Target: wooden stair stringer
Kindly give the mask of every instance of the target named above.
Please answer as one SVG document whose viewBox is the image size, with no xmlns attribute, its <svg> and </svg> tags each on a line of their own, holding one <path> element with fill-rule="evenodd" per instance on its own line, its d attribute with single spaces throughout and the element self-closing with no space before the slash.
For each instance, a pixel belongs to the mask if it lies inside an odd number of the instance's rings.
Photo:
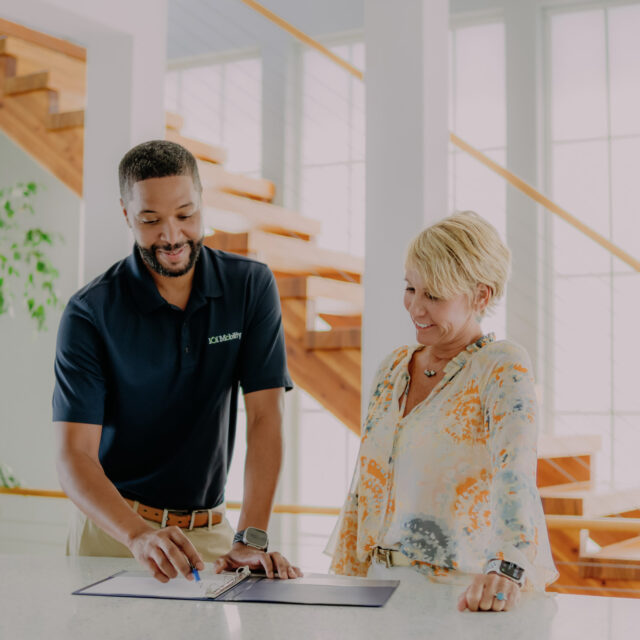
<svg viewBox="0 0 640 640">
<path fill-rule="evenodd" d="M 340 349 L 328 351 L 309 350 L 305 345 L 306 327 L 306 301 L 296 299 L 283 299 L 281 303 L 289 370 L 295 383 L 307 392 L 326 409 L 334 415 L 356 434 L 360 435 L 360 378 L 361 370 L 359 349 Z"/>
</svg>

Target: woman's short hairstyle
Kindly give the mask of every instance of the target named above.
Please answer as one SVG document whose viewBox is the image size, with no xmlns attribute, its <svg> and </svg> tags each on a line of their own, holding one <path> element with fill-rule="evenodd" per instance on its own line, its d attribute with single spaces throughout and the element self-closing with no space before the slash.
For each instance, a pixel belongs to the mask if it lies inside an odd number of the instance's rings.
<svg viewBox="0 0 640 640">
<path fill-rule="evenodd" d="M 451 215 L 423 230 L 411 243 L 408 249 L 405 264 L 406 269 L 416 269 L 422 281 L 424 289 L 437 299 L 449 299 L 464 292 L 472 300 L 478 284 L 484 284 L 491 290 L 491 296 L 485 312 L 491 310 L 504 293 L 510 270 L 511 254 L 494 227 L 482 217 L 471 211 L 463 211 Z"/>
</svg>

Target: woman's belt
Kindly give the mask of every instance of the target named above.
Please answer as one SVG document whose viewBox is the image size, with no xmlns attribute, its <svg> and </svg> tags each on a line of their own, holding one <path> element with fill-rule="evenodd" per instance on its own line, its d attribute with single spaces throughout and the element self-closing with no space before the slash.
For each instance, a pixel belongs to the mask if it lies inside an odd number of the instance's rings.
<svg viewBox="0 0 640 640">
<path fill-rule="evenodd" d="M 383 564 L 388 568 L 395 566 L 411 566 L 411 561 L 403 554 L 399 551 L 378 547 L 374 547 L 373 553 L 372 557 L 373 561 Z"/>
</svg>

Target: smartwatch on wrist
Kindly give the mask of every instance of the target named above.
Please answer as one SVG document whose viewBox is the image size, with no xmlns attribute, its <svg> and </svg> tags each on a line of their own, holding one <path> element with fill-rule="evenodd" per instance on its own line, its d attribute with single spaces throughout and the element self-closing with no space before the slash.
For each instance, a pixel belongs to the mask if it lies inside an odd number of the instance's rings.
<svg viewBox="0 0 640 640">
<path fill-rule="evenodd" d="M 517 583 L 519 587 L 523 587 L 525 580 L 524 569 L 518 565 L 514 563 L 498 559 L 491 559 L 486 565 L 483 571 L 484 574 L 495 573 L 504 576 Z"/>
<path fill-rule="evenodd" d="M 233 543 L 241 542 L 247 546 L 261 550 L 266 552 L 268 548 L 268 534 L 264 531 L 255 527 L 247 527 L 247 528 L 239 531 L 234 535 Z"/>
</svg>

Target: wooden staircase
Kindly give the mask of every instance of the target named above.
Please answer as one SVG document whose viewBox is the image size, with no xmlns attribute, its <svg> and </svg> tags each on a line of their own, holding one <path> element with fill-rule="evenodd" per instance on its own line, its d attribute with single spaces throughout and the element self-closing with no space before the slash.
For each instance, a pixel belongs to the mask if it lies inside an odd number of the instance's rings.
<svg viewBox="0 0 640 640">
<path fill-rule="evenodd" d="M 274 272 L 280 293 L 289 367 L 294 381 L 356 434 L 360 433 L 362 285 L 363 261 L 356 257 L 320 248 L 314 242 L 320 231 L 320 223 L 272 203 L 276 187 L 268 180 L 234 174 L 224 169 L 225 150 L 181 135 L 182 120 L 178 114 L 166 114 L 166 138 L 184 145 L 197 157 L 203 186 L 203 214 L 209 234 L 204 241 L 210 247 L 254 257 L 267 263 Z M 82 179 L 86 52 L 79 47 L 0 19 L 0 129 L 81 197 Z M 599 437 L 541 437 L 539 445 L 538 482 L 546 514 L 639 517 L 640 490 L 619 491 L 598 485 L 593 473 L 593 459 L 600 446 Z M 619 532 L 570 529 L 550 529 L 552 548 L 561 576 L 552 591 L 640 597 L 640 537 Z"/>
</svg>

